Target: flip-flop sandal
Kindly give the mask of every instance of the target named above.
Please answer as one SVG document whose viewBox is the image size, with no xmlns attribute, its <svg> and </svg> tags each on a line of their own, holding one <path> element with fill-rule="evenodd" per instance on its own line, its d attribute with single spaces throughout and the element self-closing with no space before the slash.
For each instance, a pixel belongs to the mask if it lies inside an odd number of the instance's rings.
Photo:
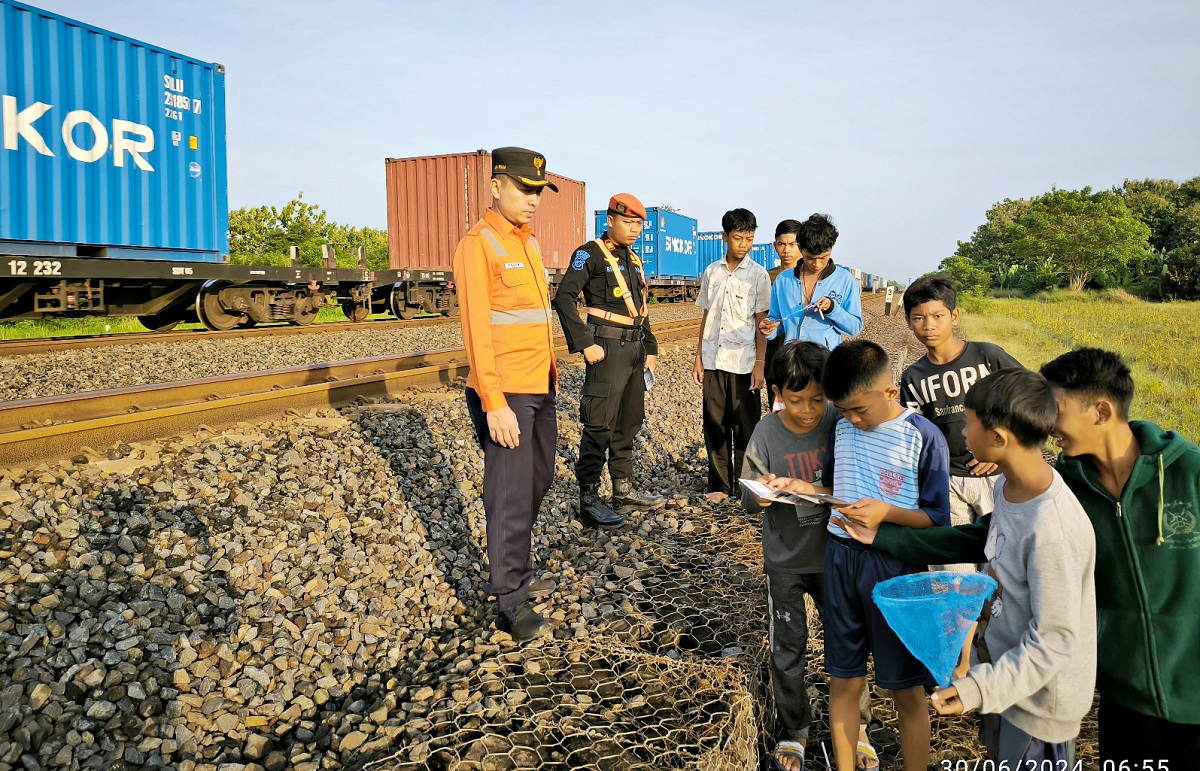
<svg viewBox="0 0 1200 771">
<path fill-rule="evenodd" d="M 805 755 L 805 746 L 799 742 L 790 740 L 782 740 L 776 744 L 772 759 L 772 768 L 776 771 L 787 771 L 787 767 L 780 763 L 778 757 L 800 760 L 800 771 L 804 771 Z"/>
<path fill-rule="evenodd" d="M 860 771 L 876 771 L 880 766 L 878 756 L 872 745 L 866 742 L 858 741 L 856 752 L 856 768 Z"/>
</svg>

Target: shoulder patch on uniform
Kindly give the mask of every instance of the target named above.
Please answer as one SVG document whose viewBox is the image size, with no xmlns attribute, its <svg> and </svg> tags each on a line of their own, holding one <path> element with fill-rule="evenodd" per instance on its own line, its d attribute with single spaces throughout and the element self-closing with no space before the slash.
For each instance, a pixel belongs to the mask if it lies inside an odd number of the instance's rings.
<svg viewBox="0 0 1200 771">
<path fill-rule="evenodd" d="M 585 249 L 580 249 L 575 252 L 571 265 L 572 269 L 577 270 L 582 270 L 590 255 Z"/>
</svg>

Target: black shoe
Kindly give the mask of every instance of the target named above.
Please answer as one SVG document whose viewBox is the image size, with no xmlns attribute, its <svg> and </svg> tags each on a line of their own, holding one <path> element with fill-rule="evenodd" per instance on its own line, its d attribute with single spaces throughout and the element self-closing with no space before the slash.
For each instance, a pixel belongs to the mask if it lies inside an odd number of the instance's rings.
<svg viewBox="0 0 1200 771">
<path fill-rule="evenodd" d="M 598 484 L 580 485 L 580 506 L 579 517 L 583 525 L 607 530 L 621 527 L 625 522 L 624 517 L 614 511 L 601 500 L 598 491 Z"/>
<path fill-rule="evenodd" d="M 547 579 L 533 578 L 527 586 L 529 596 L 538 598 L 550 595 L 555 591 L 557 587 L 554 581 Z"/>
<path fill-rule="evenodd" d="M 526 601 L 511 610 L 498 612 L 495 623 L 497 629 L 508 633 L 517 642 L 529 641 L 550 631 L 551 627 L 550 623 L 533 609 L 532 603 Z"/>
<path fill-rule="evenodd" d="M 632 481 L 627 478 L 613 481 L 613 494 L 612 499 L 613 509 L 620 514 L 626 514 L 636 510 L 654 511 L 663 508 L 666 504 L 666 499 L 662 496 L 637 492 L 633 487 Z"/>
</svg>

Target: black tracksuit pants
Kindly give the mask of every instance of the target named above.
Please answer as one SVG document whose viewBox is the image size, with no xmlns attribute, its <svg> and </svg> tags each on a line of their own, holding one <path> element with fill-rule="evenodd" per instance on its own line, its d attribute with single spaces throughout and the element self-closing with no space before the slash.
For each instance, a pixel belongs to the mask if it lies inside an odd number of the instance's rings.
<svg viewBox="0 0 1200 771">
<path fill-rule="evenodd" d="M 596 337 L 595 342 L 605 350 L 605 358 L 594 364 L 587 365 L 580 401 L 580 420 L 583 426 L 575 475 L 580 485 L 598 484 L 606 461 L 613 480 L 632 478 L 634 440 L 643 423 L 645 412 L 645 348 L 642 342 Z"/>
<path fill-rule="evenodd" d="M 813 714 L 807 690 L 808 676 L 808 614 L 805 598 L 806 594 L 812 597 L 819 617 L 823 616 L 824 573 L 793 574 L 774 570 L 768 567 L 766 571 L 768 599 L 768 623 L 770 652 L 771 682 L 776 708 L 775 740 L 805 740 L 809 735 Z M 869 688 L 864 688 L 860 696 L 860 721 L 869 725 L 871 718 Z"/>
<path fill-rule="evenodd" d="M 466 392 L 468 409 L 485 458 L 483 498 L 486 518 L 487 550 L 490 567 L 490 593 L 496 596 L 500 610 L 510 610 L 529 599 L 528 586 L 534 575 L 530 558 L 532 531 L 541 503 L 553 480 L 557 437 L 556 398 L 554 391 L 544 395 L 524 394 L 505 394 L 508 405 L 516 414 L 520 433 L 517 447 L 508 449 L 492 441 L 487 423 L 487 415 L 475 390 L 468 388 Z"/>
<path fill-rule="evenodd" d="M 736 497 L 738 493 L 733 487 L 740 475 L 744 454 L 754 428 L 762 416 L 760 392 L 750 390 L 751 374 L 736 374 L 720 370 L 705 370 L 703 378 L 703 420 L 705 443 L 708 456 L 708 492 L 723 492 Z"/>
</svg>

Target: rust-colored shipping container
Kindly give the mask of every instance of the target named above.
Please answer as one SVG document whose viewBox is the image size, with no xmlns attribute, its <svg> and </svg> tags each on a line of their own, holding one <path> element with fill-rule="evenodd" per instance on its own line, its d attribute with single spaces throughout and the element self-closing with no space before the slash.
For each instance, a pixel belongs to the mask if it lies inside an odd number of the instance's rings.
<svg viewBox="0 0 1200 771">
<path fill-rule="evenodd" d="M 482 216 L 491 203 L 489 184 L 491 177 L 491 154 L 482 150 L 472 153 L 386 159 L 386 175 L 390 266 L 394 268 L 450 269 L 456 244 Z M 575 248 L 585 241 L 585 183 L 548 172 L 546 176 L 559 187 L 558 193 L 546 189 L 531 226 L 540 243 L 546 267 L 551 270 L 565 269 Z"/>
</svg>

